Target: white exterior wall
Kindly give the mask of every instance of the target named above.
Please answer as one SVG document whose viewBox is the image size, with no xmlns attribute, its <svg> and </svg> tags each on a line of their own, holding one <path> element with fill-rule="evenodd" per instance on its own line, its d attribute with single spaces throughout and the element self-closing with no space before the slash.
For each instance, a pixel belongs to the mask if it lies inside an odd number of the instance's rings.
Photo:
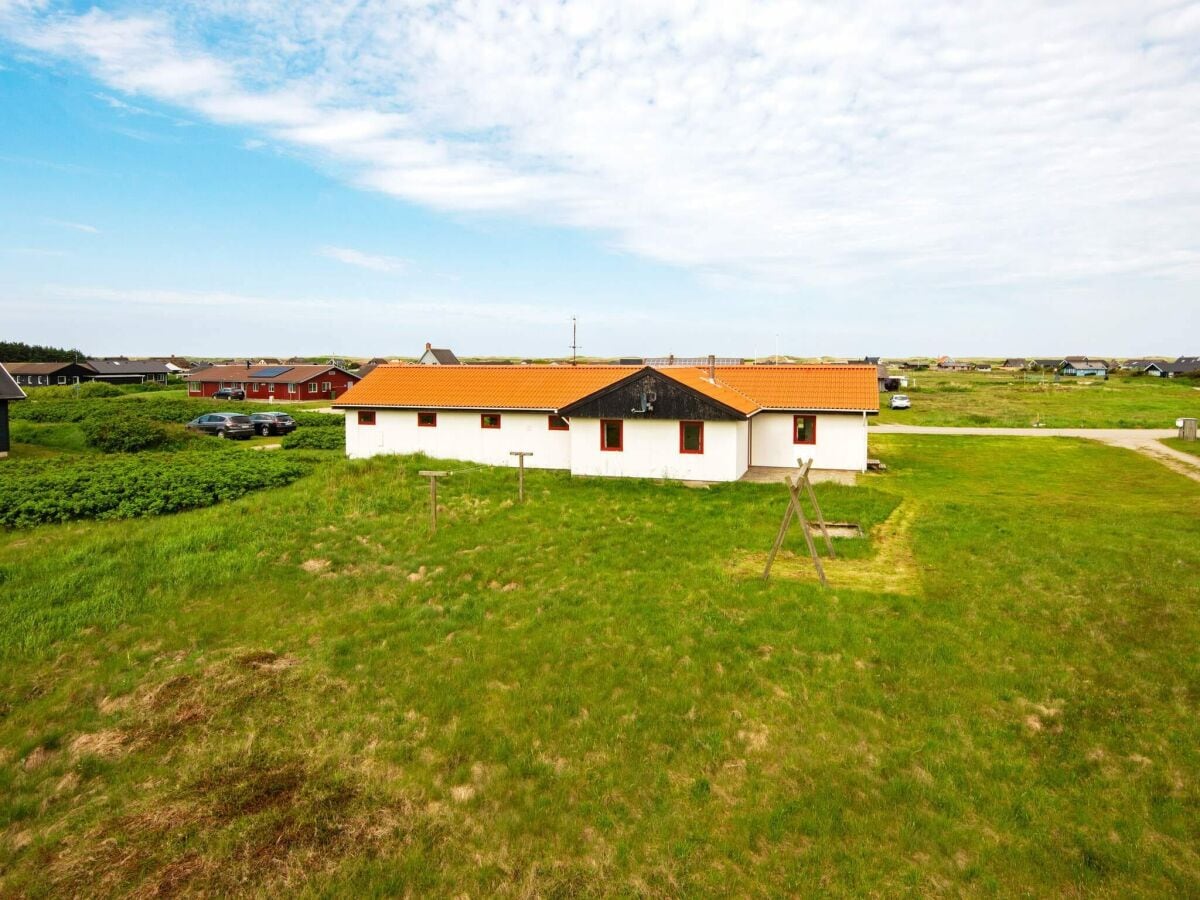
<svg viewBox="0 0 1200 900">
<path fill-rule="evenodd" d="M 571 435 L 569 431 L 551 431 L 548 427 L 548 414 L 501 412 L 501 429 L 481 429 L 479 412 L 437 411 L 437 427 L 421 427 L 417 425 L 417 410 L 376 409 L 376 425 L 358 425 L 357 409 L 348 409 L 346 413 L 346 447 L 349 458 L 363 458 L 383 454 L 408 454 L 422 452 L 433 457 L 507 466 L 516 464 L 516 458 L 510 456 L 510 451 L 531 451 L 533 455 L 524 459 L 528 468 L 570 469 Z"/>
<path fill-rule="evenodd" d="M 623 451 L 601 451 L 600 419 L 572 418 L 570 436 L 571 474 L 622 477 L 645 477 L 703 481 L 736 481 L 747 469 L 748 422 L 744 421 L 725 422 L 705 421 L 704 426 L 704 451 L 701 455 L 680 453 L 680 426 L 678 420 L 624 420 Z"/>
<path fill-rule="evenodd" d="M 793 439 L 793 413 L 760 413 L 750 418 L 751 438 L 751 465 L 775 467 L 797 467 L 797 458 L 813 459 L 813 469 L 866 471 L 868 454 L 867 445 L 868 428 L 865 416 L 861 413 L 833 414 L 816 414 L 816 444 L 794 444 Z"/>
</svg>

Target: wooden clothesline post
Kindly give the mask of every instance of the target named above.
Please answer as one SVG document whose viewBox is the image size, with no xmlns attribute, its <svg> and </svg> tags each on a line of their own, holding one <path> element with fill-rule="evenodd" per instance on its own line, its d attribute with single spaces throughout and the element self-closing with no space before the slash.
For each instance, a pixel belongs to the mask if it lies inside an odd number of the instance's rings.
<svg viewBox="0 0 1200 900">
<path fill-rule="evenodd" d="M 437 481 L 439 477 L 448 477 L 451 473 L 444 471 L 431 471 L 421 470 L 418 475 L 430 478 L 430 529 L 431 533 L 436 533 L 437 527 Z"/>
<path fill-rule="evenodd" d="M 524 483 L 525 461 L 525 456 L 532 456 L 534 453 L 527 451 L 510 451 L 510 456 L 514 456 L 518 457 L 518 467 L 519 471 L 518 478 L 519 502 L 523 503 L 525 498 Z"/>
<path fill-rule="evenodd" d="M 788 505 L 773 545 L 768 555 L 762 577 L 764 581 L 768 580 L 773 563 L 783 544 L 793 519 L 798 519 L 811 558 L 823 587 L 829 587 L 824 570 L 800 496 L 800 489 L 803 484 L 809 498 L 813 505 L 817 520 L 831 558 L 836 556 L 823 514 L 808 476 L 812 460 L 806 461 L 798 460 L 801 469 L 794 482 L 789 476 L 784 479 L 789 493 Z"/>
</svg>

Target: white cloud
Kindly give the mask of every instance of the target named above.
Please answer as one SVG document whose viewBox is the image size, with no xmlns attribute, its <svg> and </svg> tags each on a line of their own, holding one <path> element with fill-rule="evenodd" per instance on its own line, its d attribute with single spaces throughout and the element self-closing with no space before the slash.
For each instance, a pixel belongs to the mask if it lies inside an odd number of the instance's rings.
<svg viewBox="0 0 1200 900">
<path fill-rule="evenodd" d="M 401 259 L 389 256 L 369 254 L 356 249 L 325 245 L 317 249 L 319 255 L 353 266 L 379 272 L 390 273 L 403 272 L 407 267 L 407 262 Z"/>
<path fill-rule="evenodd" d="M 1199 5 L 1157 0 L 1136 4 L 1087 0 L 1050 5 L 1031 0 L 968 6 L 941 0 L 919 5 L 873 0 L 852 7 L 792 4 L 534 0 L 516 7 L 487 1 L 276 4 L 209 1 L 148 14 L 11 11 L 0 26 L 19 43 L 55 56 L 80 60 L 111 89 L 168 102 L 335 163 L 359 185 L 439 209 L 519 216 L 600 231 L 617 247 L 728 283 L 751 282 L 786 292 L 851 284 L 979 287 L 1031 282 L 1062 287 L 1082 278 L 1117 275 L 1193 279 L 1200 275 L 1200 192 L 1194 188 L 1200 157 Z M 380 257 L 334 258 L 381 271 Z"/>
<path fill-rule="evenodd" d="M 43 218 L 44 222 L 55 226 L 90 234 L 97 234 L 101 233 L 99 228 L 89 224 L 50 218 Z"/>
</svg>

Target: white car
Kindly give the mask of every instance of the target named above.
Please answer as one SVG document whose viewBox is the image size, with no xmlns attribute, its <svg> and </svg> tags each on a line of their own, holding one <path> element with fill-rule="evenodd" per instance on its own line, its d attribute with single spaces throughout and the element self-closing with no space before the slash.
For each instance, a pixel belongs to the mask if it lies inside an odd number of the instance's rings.
<svg viewBox="0 0 1200 900">
<path fill-rule="evenodd" d="M 890 408 L 894 410 L 905 409 L 911 409 L 911 402 L 909 396 L 902 394 L 894 394 L 890 400 Z"/>
</svg>

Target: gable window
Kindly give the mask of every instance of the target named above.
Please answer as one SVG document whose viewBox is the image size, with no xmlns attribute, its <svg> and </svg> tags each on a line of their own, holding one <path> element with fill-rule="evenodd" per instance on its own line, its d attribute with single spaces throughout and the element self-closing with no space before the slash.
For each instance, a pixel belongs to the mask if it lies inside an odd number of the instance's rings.
<svg viewBox="0 0 1200 900">
<path fill-rule="evenodd" d="M 796 444 L 815 444 L 816 440 L 816 415 L 794 415 L 793 436 L 793 442 Z"/>
<path fill-rule="evenodd" d="M 437 427 L 437 412 L 417 412 L 417 423 L 419 427 Z"/>
<path fill-rule="evenodd" d="M 554 431 L 569 431 L 569 423 L 563 416 L 551 415 L 548 418 L 548 429 Z"/>
<path fill-rule="evenodd" d="M 680 453 L 689 454 L 703 454 L 704 425 L 703 421 L 680 421 Z"/>
<path fill-rule="evenodd" d="M 600 421 L 601 435 L 601 451 L 623 451 L 623 420 L 603 419 Z"/>
<path fill-rule="evenodd" d="M 501 429 L 501 414 L 481 414 L 481 429 Z"/>
<path fill-rule="evenodd" d="M 357 418 L 358 424 L 362 426 L 374 426 L 376 423 L 376 412 L 373 410 L 359 410 Z"/>
</svg>

